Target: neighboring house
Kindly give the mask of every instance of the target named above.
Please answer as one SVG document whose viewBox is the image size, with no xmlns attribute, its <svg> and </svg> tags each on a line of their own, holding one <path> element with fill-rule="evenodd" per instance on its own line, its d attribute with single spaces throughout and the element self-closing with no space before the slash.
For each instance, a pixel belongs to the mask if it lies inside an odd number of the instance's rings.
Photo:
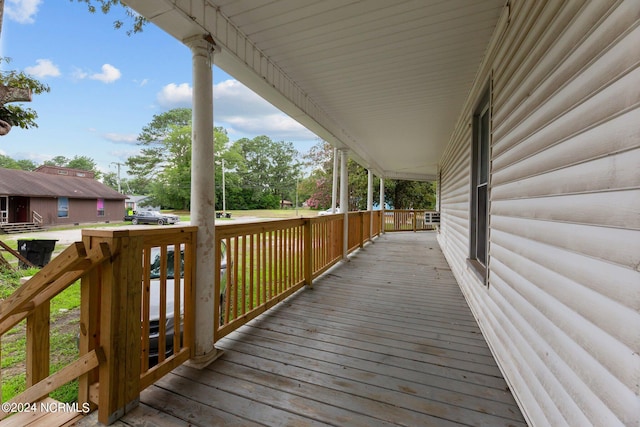
<svg viewBox="0 0 640 427">
<path fill-rule="evenodd" d="M 68 168 L 59 166 L 47 165 L 41 165 L 33 171 L 53 175 L 73 177 L 90 178 L 92 179 L 96 177 L 93 171 L 89 171 L 78 169 Z"/>
<path fill-rule="evenodd" d="M 36 172 L 0 168 L 0 223 L 16 223 L 39 222 L 45 226 L 80 223 L 121 221 L 124 213 L 124 201 L 126 196 L 95 180 L 91 172 L 55 167 L 44 167 Z M 85 178 L 78 175 L 86 173 Z"/>
</svg>

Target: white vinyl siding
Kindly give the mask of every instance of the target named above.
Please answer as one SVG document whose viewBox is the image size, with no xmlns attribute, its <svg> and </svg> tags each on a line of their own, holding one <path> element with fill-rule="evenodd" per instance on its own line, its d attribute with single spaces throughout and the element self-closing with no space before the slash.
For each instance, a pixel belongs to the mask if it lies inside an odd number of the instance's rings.
<svg viewBox="0 0 640 427">
<path fill-rule="evenodd" d="M 508 25 L 485 59 L 450 143 L 440 163 L 441 213 L 440 244 L 527 419 L 534 425 L 640 425 L 640 1 L 602 1 L 512 2 Z M 478 286 L 480 281 L 464 261 L 469 243 L 470 171 L 472 110 L 489 78 L 493 82 L 490 202 L 489 288 Z"/>
</svg>

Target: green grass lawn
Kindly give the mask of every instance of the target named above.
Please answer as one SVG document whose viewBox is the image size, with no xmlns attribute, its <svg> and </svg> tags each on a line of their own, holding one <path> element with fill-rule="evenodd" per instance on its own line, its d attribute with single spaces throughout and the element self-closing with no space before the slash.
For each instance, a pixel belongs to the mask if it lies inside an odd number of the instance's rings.
<svg viewBox="0 0 640 427">
<path fill-rule="evenodd" d="M 76 340 L 79 328 L 80 284 L 76 282 L 51 300 L 50 361 L 52 374 L 78 358 L 78 351 Z M 26 384 L 25 362 L 26 356 L 26 322 L 23 321 L 2 336 L 0 367 L 2 371 L 2 397 L 5 402 L 25 390 Z M 15 291 L 20 285 L 20 277 L 34 275 L 40 269 L 29 269 L 10 272 L 0 272 L 0 298 L 5 298 Z M 50 395 L 61 402 L 76 402 L 78 389 L 77 380 L 62 387 Z"/>
</svg>

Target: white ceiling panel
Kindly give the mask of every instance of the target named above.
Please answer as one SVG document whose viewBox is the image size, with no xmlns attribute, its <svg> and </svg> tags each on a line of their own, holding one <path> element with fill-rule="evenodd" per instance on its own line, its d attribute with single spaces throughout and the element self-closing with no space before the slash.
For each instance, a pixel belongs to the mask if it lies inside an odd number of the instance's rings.
<svg viewBox="0 0 640 427">
<path fill-rule="evenodd" d="M 350 147 L 352 157 L 382 176 L 431 180 L 435 176 L 437 163 L 449 139 L 504 5 L 505 0 L 364 0 L 360 1 L 340 0 L 126 0 L 131 7 L 180 40 L 199 34 L 211 34 L 223 52 L 216 55 L 216 64 L 335 146 Z"/>
</svg>

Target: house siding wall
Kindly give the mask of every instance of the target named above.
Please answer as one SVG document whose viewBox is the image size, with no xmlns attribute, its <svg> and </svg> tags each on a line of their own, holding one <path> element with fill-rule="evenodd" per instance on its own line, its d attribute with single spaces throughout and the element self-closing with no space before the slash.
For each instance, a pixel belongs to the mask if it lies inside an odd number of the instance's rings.
<svg viewBox="0 0 640 427">
<path fill-rule="evenodd" d="M 640 1 L 597 1 L 511 2 L 508 23 L 488 52 L 450 143 L 440 163 L 441 223 L 439 242 L 518 402 L 532 425 L 640 425 Z M 473 109 L 488 81 L 492 88 L 492 126 L 488 284 L 487 288 L 467 262 L 469 241 L 471 126 Z"/>
<path fill-rule="evenodd" d="M 69 217 L 65 218 L 58 218 L 57 213 L 57 198 L 37 198 L 33 197 L 30 202 L 30 209 L 42 215 L 44 225 L 48 226 L 53 225 L 62 225 L 78 223 L 113 222 L 122 221 L 124 216 L 124 200 L 104 200 L 104 206 L 105 216 L 97 216 L 97 199 L 69 199 Z"/>
</svg>

